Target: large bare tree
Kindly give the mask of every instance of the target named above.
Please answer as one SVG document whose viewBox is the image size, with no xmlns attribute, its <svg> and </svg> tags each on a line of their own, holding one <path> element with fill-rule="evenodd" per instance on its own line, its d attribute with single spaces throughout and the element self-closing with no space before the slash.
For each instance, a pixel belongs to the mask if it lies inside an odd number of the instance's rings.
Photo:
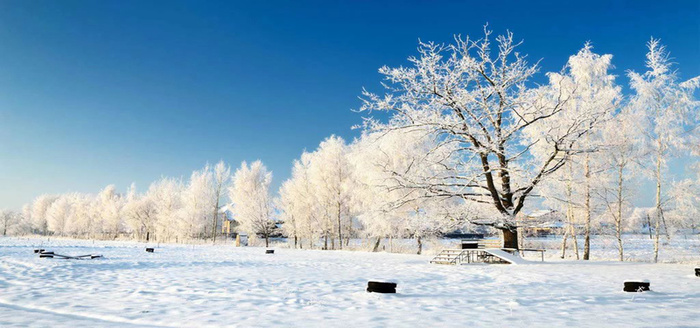
<svg viewBox="0 0 700 328">
<path fill-rule="evenodd" d="M 462 198 L 465 202 L 483 204 L 492 208 L 495 214 L 489 217 L 467 218 L 473 223 L 493 226 L 503 232 L 504 247 L 518 248 L 516 217 L 537 185 L 548 176 L 560 168 L 572 154 L 583 151 L 574 147 L 575 141 L 585 135 L 600 119 L 600 113 L 586 112 L 565 105 L 577 88 L 561 75 L 550 75 L 551 85 L 540 87 L 529 81 L 538 71 L 538 64 L 529 65 L 524 56 L 515 51 L 520 43 L 513 40 L 513 34 L 509 32 L 496 38 L 496 50 L 492 49 L 491 32 L 485 28 L 485 36 L 478 40 L 456 37 L 454 44 L 419 43 L 419 57 L 409 57 L 412 67 L 380 68 L 379 72 L 385 76 L 387 93 L 382 96 L 364 90 L 362 111 L 386 111 L 393 115 L 385 122 L 367 118 L 364 128 L 374 131 L 428 129 L 436 136 L 434 148 L 422 159 L 442 168 L 439 174 L 422 175 L 410 170 L 393 173 L 398 184 L 405 188 L 418 188 L 424 190 L 425 197 Z M 556 119 L 556 124 L 548 124 Z"/>
</svg>

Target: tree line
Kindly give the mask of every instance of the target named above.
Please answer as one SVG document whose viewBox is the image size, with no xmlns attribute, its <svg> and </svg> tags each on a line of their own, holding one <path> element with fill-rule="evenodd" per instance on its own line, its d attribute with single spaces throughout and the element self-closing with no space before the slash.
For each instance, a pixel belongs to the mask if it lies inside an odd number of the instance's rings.
<svg viewBox="0 0 700 328">
<path fill-rule="evenodd" d="M 25 205 L 21 213 L 3 213 L 5 228 L 12 222 L 14 231 L 92 238 L 116 237 L 121 234 L 163 241 L 216 238 L 222 204 L 227 204 L 241 231 L 267 239 L 280 227 L 294 247 L 342 249 L 354 238 L 374 239 L 375 251 L 383 238 L 415 238 L 420 254 L 424 238 L 446 232 L 478 226 L 500 231 L 504 247 L 519 248 L 520 230 L 528 224 L 524 214 L 544 206 L 564 214 L 562 253 L 571 241 L 578 257 L 578 236 L 583 236 L 583 259 L 589 259 L 592 230 L 602 222 L 611 223 L 620 257 L 624 261 L 623 231 L 632 217 L 641 217 L 632 204 L 644 181 L 652 182 L 656 191 L 653 209 L 645 212 L 646 225 L 654 240 L 654 261 L 658 258 L 661 237 L 674 228 L 697 229 L 700 224 L 700 167 L 696 161 L 700 151 L 700 112 L 695 94 L 700 84 L 700 76 L 682 81 L 665 47 L 653 37 L 647 44 L 646 72 L 626 71 L 630 93 L 625 94 L 617 76 L 612 74 L 613 55 L 596 53 L 588 42 L 557 72 L 540 73 L 539 63 L 530 63 L 516 50 L 520 44 L 510 32 L 494 38 L 487 28 L 479 39 L 457 37 L 451 44 L 420 42 L 417 55 L 409 58 L 407 67 L 380 67 L 386 89 L 382 95 L 363 90 L 360 111 L 364 116 L 360 137 L 348 142 L 337 136 L 328 137 L 313 151 L 304 151 L 292 166 L 292 173 L 273 198 L 270 189 L 272 174 L 260 161 L 244 163 L 234 172 L 223 162 L 194 171 L 187 181 L 164 177 L 139 194 L 133 185 L 122 195 L 110 185 L 95 195 L 76 194 L 44 195 Z M 681 182 L 669 179 L 668 161 L 679 156 L 691 159 L 688 169 L 699 173 Z"/>
</svg>

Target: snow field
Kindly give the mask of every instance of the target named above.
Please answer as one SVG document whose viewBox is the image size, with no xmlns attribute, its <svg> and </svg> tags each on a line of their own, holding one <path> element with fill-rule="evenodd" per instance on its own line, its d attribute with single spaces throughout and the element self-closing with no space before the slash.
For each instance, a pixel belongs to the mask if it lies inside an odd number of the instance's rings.
<svg viewBox="0 0 700 328">
<path fill-rule="evenodd" d="M 300 327 L 384 327 L 429 326 L 451 327 L 476 326 L 542 326 L 691 327 L 700 322 L 700 278 L 694 276 L 693 269 L 697 264 L 665 264 L 561 261 L 518 265 L 481 265 L 445 266 L 428 264 L 429 255 L 276 249 L 274 255 L 265 254 L 265 248 L 200 245 L 161 245 L 152 253 L 145 253 L 145 244 L 130 242 L 98 242 L 71 240 L 1 238 L 0 243 L 0 326 L 61 327 L 212 327 L 229 326 L 252 327 L 275 326 Z M 65 255 L 102 254 L 105 259 L 83 260 L 40 259 L 31 250 L 38 246 Z M 622 293 L 623 280 L 645 278 L 651 282 L 651 293 Z M 398 282 L 397 294 L 366 293 L 365 289 L 369 280 Z"/>
</svg>

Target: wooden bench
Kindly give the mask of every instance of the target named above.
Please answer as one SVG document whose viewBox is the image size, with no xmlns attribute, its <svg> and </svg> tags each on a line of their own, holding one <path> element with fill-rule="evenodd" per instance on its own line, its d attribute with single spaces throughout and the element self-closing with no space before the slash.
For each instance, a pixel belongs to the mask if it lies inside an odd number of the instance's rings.
<svg viewBox="0 0 700 328">
<path fill-rule="evenodd" d="M 547 250 L 543 249 L 525 248 L 518 249 L 508 248 L 501 248 L 504 250 L 512 253 L 519 252 L 521 253 L 521 255 L 525 252 L 540 252 L 541 256 L 541 261 L 545 262 L 544 261 L 544 252 Z"/>
<path fill-rule="evenodd" d="M 474 249 L 495 248 L 501 248 L 501 241 L 498 239 L 461 239 L 461 249 Z"/>
</svg>

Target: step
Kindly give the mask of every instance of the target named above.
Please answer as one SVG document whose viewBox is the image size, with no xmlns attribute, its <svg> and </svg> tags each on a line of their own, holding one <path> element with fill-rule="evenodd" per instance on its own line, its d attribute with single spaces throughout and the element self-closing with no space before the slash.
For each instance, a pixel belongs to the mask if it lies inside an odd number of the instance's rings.
<svg viewBox="0 0 700 328">
<path fill-rule="evenodd" d="M 443 261 L 430 261 L 430 263 L 435 264 L 455 264 L 455 262 Z"/>
</svg>

